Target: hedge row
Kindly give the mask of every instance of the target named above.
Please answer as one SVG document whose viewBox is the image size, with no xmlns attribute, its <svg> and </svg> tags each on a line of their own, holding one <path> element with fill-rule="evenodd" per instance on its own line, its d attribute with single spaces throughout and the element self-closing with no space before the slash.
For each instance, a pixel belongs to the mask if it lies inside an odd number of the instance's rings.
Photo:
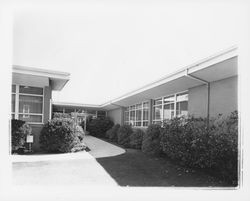
<svg viewBox="0 0 250 201">
<path fill-rule="evenodd" d="M 96 136 L 94 137 L 105 138 L 106 136 L 106 132 L 113 127 L 114 123 L 109 119 L 111 118 L 105 117 L 100 117 L 93 119 L 91 117 L 87 119 L 86 129 L 89 133 L 91 135 Z M 84 126 L 84 122 L 82 122 L 82 126 Z"/>
<path fill-rule="evenodd" d="M 138 128 L 134 129 L 132 129 L 132 127 L 128 125 L 125 125 L 121 126 L 118 124 L 116 124 L 110 129 L 106 132 L 106 138 L 107 138 L 111 141 L 115 142 L 127 148 L 130 148 L 141 149 L 143 137 L 144 135 L 144 131 Z"/>
<path fill-rule="evenodd" d="M 176 118 L 171 120 L 165 124 L 161 132 L 160 143 L 162 152 L 172 159 L 176 160 L 184 165 L 197 168 L 213 170 L 214 174 L 216 171 L 224 180 L 228 180 L 235 185 L 237 184 L 238 148 L 238 116 L 237 112 L 234 112 L 226 118 L 221 115 L 214 119 L 210 120 L 210 126 L 208 130 L 205 118 Z"/>
<path fill-rule="evenodd" d="M 156 125 L 150 125 L 145 132 L 140 129 L 133 129 L 127 125 L 121 126 L 116 124 L 114 127 L 107 131 L 106 136 L 111 140 L 125 147 L 129 147 L 138 149 L 142 149 L 144 153 L 157 155 L 158 154 L 162 154 L 169 158 L 174 160 L 185 166 L 196 168 L 209 170 L 226 180 L 234 185 L 237 185 L 238 147 L 238 116 L 237 111 L 230 113 L 232 114 L 224 118 L 221 114 L 216 118 L 210 120 L 209 124 L 209 128 L 207 128 L 207 118 L 196 118 L 192 117 L 184 118 L 174 118 L 165 123 L 163 127 Z"/>
</svg>

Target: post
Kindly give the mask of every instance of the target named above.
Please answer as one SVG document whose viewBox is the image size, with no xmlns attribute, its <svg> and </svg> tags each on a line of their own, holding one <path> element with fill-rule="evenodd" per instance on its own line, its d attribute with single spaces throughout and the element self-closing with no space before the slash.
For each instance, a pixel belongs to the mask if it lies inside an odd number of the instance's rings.
<svg viewBox="0 0 250 201">
<path fill-rule="evenodd" d="M 208 81 L 207 86 L 207 129 L 209 129 L 209 125 L 210 111 L 210 84 Z"/>
</svg>

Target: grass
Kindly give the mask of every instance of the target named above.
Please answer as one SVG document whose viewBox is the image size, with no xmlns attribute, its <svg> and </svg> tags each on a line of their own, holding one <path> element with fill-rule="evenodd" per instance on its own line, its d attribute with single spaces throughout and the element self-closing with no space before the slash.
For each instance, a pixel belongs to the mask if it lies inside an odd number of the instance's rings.
<svg viewBox="0 0 250 201">
<path fill-rule="evenodd" d="M 97 162 L 101 165 L 120 186 L 159 186 L 192 187 L 229 187 L 230 185 L 200 170 L 196 170 L 188 168 L 183 167 L 172 161 L 165 158 L 161 156 L 153 156 L 147 155 L 139 150 L 131 149 L 126 149 L 126 153 L 114 157 L 96 158 Z M 120 146 L 116 144 L 112 143 L 118 146 Z"/>
</svg>

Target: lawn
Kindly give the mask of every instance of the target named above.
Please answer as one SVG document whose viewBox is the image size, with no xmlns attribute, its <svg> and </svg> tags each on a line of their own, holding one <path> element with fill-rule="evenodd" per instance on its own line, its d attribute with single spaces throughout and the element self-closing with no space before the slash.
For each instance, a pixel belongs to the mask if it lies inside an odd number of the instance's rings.
<svg viewBox="0 0 250 201">
<path fill-rule="evenodd" d="M 145 154 L 139 150 L 131 149 L 126 149 L 126 153 L 117 156 L 100 158 L 96 158 L 97 161 L 108 173 L 120 186 L 161 186 L 192 187 L 208 187 L 212 186 L 215 187 L 230 186 L 223 182 L 218 179 L 207 174 L 201 171 L 183 167 L 165 158 L 161 157 L 150 156 Z"/>
</svg>

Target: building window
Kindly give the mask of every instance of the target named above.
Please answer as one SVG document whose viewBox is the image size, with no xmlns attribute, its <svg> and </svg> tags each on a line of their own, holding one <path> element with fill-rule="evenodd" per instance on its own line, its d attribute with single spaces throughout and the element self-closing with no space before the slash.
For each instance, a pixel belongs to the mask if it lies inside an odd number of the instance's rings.
<svg viewBox="0 0 250 201">
<path fill-rule="evenodd" d="M 162 125 L 163 121 L 170 119 L 171 119 L 174 117 L 186 116 L 188 113 L 188 94 L 187 92 L 183 92 L 183 93 L 174 94 L 174 95 L 167 96 L 154 100 L 153 105 L 153 123 Z"/>
<path fill-rule="evenodd" d="M 149 106 L 148 102 L 143 102 L 125 108 L 124 115 L 124 123 L 125 125 L 129 125 L 137 127 L 141 127 L 148 126 L 149 114 Z"/>
<path fill-rule="evenodd" d="M 43 92 L 43 88 L 34 87 L 26 86 L 12 85 L 12 118 L 19 119 L 25 121 L 29 123 L 42 123 L 43 121 L 43 99 L 44 101 Z"/>
</svg>

